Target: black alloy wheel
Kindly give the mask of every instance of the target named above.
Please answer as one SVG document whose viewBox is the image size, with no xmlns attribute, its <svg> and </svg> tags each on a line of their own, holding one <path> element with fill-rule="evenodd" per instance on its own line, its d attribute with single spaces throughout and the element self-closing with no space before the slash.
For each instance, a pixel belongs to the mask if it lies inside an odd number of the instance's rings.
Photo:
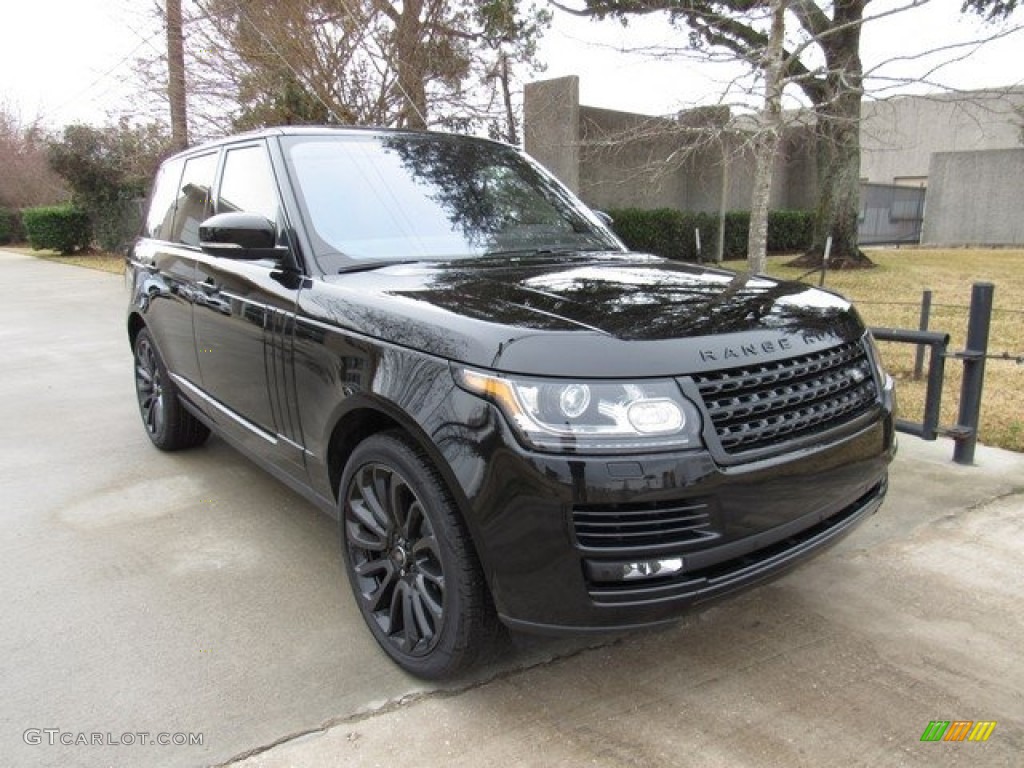
<svg viewBox="0 0 1024 768">
<path fill-rule="evenodd" d="M 134 346 L 135 385 L 140 412 L 146 431 L 154 445 L 163 450 L 170 451 L 193 447 L 201 444 L 208 438 L 209 430 L 183 407 L 178 398 L 178 389 L 169 375 L 148 331 L 144 329 L 137 334 Z"/>
<path fill-rule="evenodd" d="M 383 650 L 403 668 L 421 678 L 449 677 L 469 665 L 485 643 L 491 621 L 483 581 L 469 540 L 437 474 L 425 457 L 402 436 L 386 433 L 370 437 L 356 448 L 348 463 L 341 484 L 341 523 L 344 553 L 350 582 L 362 615 Z"/>
</svg>

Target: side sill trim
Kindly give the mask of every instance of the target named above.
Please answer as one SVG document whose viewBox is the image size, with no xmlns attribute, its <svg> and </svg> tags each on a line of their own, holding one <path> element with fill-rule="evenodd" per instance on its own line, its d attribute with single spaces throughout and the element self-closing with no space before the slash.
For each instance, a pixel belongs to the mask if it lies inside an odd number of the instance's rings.
<svg viewBox="0 0 1024 768">
<path fill-rule="evenodd" d="M 277 437 L 242 417 L 207 394 L 191 382 L 177 374 L 171 373 L 171 376 L 177 384 L 188 391 L 192 395 L 198 398 L 252 433 L 273 445 L 277 445 L 278 441 Z"/>
</svg>

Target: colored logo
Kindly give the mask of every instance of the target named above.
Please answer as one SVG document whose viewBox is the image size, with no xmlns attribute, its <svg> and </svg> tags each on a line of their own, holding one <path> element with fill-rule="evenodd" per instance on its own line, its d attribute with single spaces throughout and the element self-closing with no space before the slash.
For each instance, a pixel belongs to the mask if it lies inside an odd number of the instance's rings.
<svg viewBox="0 0 1024 768">
<path fill-rule="evenodd" d="M 987 741 L 997 725 L 997 721 L 930 721 L 919 741 L 930 742 L 944 741 L 951 742 L 973 741 L 980 742 Z"/>
</svg>

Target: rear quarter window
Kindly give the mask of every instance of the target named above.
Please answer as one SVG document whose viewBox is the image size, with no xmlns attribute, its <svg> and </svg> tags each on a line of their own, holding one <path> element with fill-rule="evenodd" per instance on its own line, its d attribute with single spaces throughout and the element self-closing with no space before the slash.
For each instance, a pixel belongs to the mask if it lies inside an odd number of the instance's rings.
<svg viewBox="0 0 1024 768">
<path fill-rule="evenodd" d="M 218 155 L 214 153 L 189 158 L 186 160 L 177 195 L 173 229 L 166 239 L 192 246 L 199 246 L 199 224 L 211 215 L 211 191 L 216 170 Z"/>
<path fill-rule="evenodd" d="M 173 220 L 180 181 L 184 163 L 184 159 L 175 159 L 167 162 L 160 167 L 154 185 L 144 229 L 144 235 L 149 238 L 164 240 L 169 240 L 173 225 Z"/>
</svg>

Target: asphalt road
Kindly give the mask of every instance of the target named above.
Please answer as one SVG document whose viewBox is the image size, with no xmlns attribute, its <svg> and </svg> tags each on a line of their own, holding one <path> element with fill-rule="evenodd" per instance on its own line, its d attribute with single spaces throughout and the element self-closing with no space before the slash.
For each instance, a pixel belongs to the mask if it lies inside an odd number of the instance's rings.
<svg viewBox="0 0 1024 768">
<path fill-rule="evenodd" d="M 951 447 L 904 438 L 887 505 L 841 545 L 788 577 L 690 618 L 671 629 L 595 644 L 518 641 L 496 662 L 446 687 L 428 686 L 401 673 L 377 651 L 352 602 L 339 564 L 334 523 L 216 439 L 192 453 L 163 454 L 150 447 L 137 415 L 123 315 L 127 294 L 120 277 L 0 252 L 0 595 L 0 764 L 14 766 L 343 765 L 730 766 L 1019 765 L 1024 749 L 1024 514 L 1024 456 L 982 448 L 973 469 L 950 464 Z M 997 720 L 986 743 L 921 743 L 921 733 L 934 720 Z"/>
</svg>

